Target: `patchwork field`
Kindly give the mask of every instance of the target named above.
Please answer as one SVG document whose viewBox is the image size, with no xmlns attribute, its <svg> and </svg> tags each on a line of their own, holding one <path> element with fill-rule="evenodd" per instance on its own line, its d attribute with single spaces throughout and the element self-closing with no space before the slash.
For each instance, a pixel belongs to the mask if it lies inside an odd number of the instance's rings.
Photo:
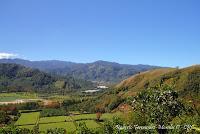
<svg viewBox="0 0 200 134">
<path fill-rule="evenodd" d="M 45 131 L 49 129 L 56 128 L 63 128 L 67 130 L 65 131 L 69 132 L 67 133 L 72 132 L 76 130 L 75 124 L 72 122 L 60 122 L 58 123 L 54 123 L 44 124 L 40 124 L 39 127 L 40 132 L 41 131 Z"/>
<path fill-rule="evenodd" d="M 75 122 L 78 123 L 85 122 L 87 127 L 90 128 L 96 128 L 100 127 L 100 123 L 99 125 L 96 121 L 92 120 L 87 120 L 85 121 L 79 121 Z"/>
<path fill-rule="evenodd" d="M 94 129 L 100 127 L 103 123 L 96 122 L 96 114 L 85 114 L 70 116 L 63 116 L 47 117 L 39 118 L 40 114 L 39 112 L 33 112 L 29 113 L 22 113 L 20 117 L 16 123 L 14 124 L 22 128 L 34 129 L 32 128 L 37 124 L 39 124 L 39 130 L 42 131 L 47 131 L 48 129 L 57 128 L 65 128 L 68 133 L 73 132 L 76 130 L 76 126 L 80 123 L 85 122 L 87 127 L 89 128 L 93 128 Z M 101 119 L 105 120 L 109 120 L 113 118 L 115 116 L 117 116 L 121 113 L 116 113 L 112 114 L 110 113 L 107 113 L 103 114 Z"/>
<path fill-rule="evenodd" d="M 33 112 L 31 113 L 21 113 L 21 116 L 20 117 L 15 124 L 15 125 L 19 126 L 28 125 L 34 125 L 39 121 L 39 117 L 40 113 L 38 112 Z"/>
<path fill-rule="evenodd" d="M 17 126 L 20 128 L 24 128 L 28 129 L 33 130 L 33 129 L 35 125 L 25 125 L 21 126 Z"/>
<path fill-rule="evenodd" d="M 57 122 L 55 123 L 60 122 L 65 122 L 65 121 L 69 122 L 73 120 L 69 117 L 71 116 L 57 116 L 55 117 L 48 117 L 40 118 L 39 124 L 53 123 L 54 123 Z"/>
</svg>

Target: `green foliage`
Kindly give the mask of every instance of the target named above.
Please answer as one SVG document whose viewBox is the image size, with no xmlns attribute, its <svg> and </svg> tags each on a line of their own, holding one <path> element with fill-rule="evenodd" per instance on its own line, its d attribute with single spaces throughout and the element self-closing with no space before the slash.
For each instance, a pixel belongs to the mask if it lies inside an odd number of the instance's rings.
<svg viewBox="0 0 200 134">
<path fill-rule="evenodd" d="M 59 89 L 67 88 L 66 87 L 66 82 L 64 81 L 56 81 L 55 83 L 55 87 Z"/>
<path fill-rule="evenodd" d="M 0 111 L 0 124 L 8 124 L 11 120 L 11 119 L 6 112 L 2 111 Z"/>
<path fill-rule="evenodd" d="M 63 101 L 62 106 L 67 109 L 70 105 L 73 105 L 80 102 L 80 100 L 76 99 L 77 100 L 73 99 L 67 99 Z"/>
<path fill-rule="evenodd" d="M 78 124 L 76 134 L 93 134 L 93 132 L 88 128 L 84 122 L 82 122 Z"/>
<path fill-rule="evenodd" d="M 26 110 L 35 110 L 39 108 L 40 107 L 38 103 L 39 102 L 29 102 L 25 103 L 21 105 L 21 109 Z"/>
<path fill-rule="evenodd" d="M 119 134 L 117 133 L 122 134 L 127 134 L 131 133 L 131 129 L 127 128 L 121 128 L 124 127 L 124 123 L 123 120 L 117 117 L 114 117 L 112 121 L 106 121 L 104 124 L 103 129 L 103 133 L 106 134 Z"/>
<path fill-rule="evenodd" d="M 139 72 L 146 71 L 155 68 L 160 68 L 156 66 L 142 65 L 124 65 L 116 63 L 103 61 L 98 61 L 91 63 L 84 64 L 82 63 L 76 63 L 61 61 L 44 61 L 36 62 L 28 61 L 20 59 L 2 59 L 0 62 L 7 63 L 15 63 L 23 65 L 34 68 L 37 68 L 41 70 L 52 74 L 61 75 L 72 76 L 76 78 L 87 80 L 95 81 L 114 82 L 118 82 L 123 79 L 128 77 Z"/>
<path fill-rule="evenodd" d="M 66 130 L 61 128 L 49 129 L 48 128 L 47 132 L 43 133 L 38 131 L 38 129 L 32 130 L 27 129 L 25 128 L 11 127 L 7 127 L 3 128 L 0 128 L 0 134 L 66 134 Z"/>
<path fill-rule="evenodd" d="M 33 69 L 27 68 L 23 66 L 15 64 L 7 64 L 1 63 L 0 66 L 0 92 L 9 92 L 14 91 L 12 92 L 21 91 L 26 91 L 45 92 L 58 92 L 69 91 L 77 89 L 93 88 L 93 83 L 86 81 L 72 78 L 74 77 L 64 77 L 53 75 L 48 74 L 40 71 L 36 69 Z"/>
<path fill-rule="evenodd" d="M 15 121 L 15 125 L 17 126 L 28 125 L 34 125 L 38 122 L 40 113 L 38 112 L 33 112 L 31 113 L 22 113 L 20 117 L 17 121 L 16 123 Z"/>
<path fill-rule="evenodd" d="M 121 104 L 124 100 L 119 97 L 116 98 L 112 100 L 112 101 L 108 106 L 109 110 L 112 110 L 118 107 L 120 103 Z"/>
<path fill-rule="evenodd" d="M 174 117 L 179 116 L 184 108 L 183 104 L 179 101 L 178 100 L 178 96 L 177 92 L 173 91 L 171 87 L 165 85 L 161 85 L 163 86 L 160 86 L 146 90 L 140 93 L 135 99 L 134 104 L 133 102 L 133 107 L 138 110 L 145 114 L 149 115 L 149 121 L 155 124 L 160 125 L 165 125 L 173 119 Z"/>
<path fill-rule="evenodd" d="M 187 86 L 185 89 L 187 91 L 192 91 L 195 95 L 199 95 L 200 93 L 200 70 L 197 69 L 195 70 L 188 75 L 188 79 Z"/>
<path fill-rule="evenodd" d="M 177 126 L 180 125 L 180 128 L 178 129 L 173 130 L 170 132 L 175 133 L 181 133 L 179 134 L 189 133 L 198 134 L 198 131 L 194 131 L 196 130 L 192 127 L 198 127 L 196 128 L 200 127 L 200 116 L 194 113 L 190 115 L 187 113 L 188 114 L 184 114 L 179 117 L 179 118 L 177 117 L 173 119 L 171 123 L 173 126 Z"/>
<path fill-rule="evenodd" d="M 45 117 L 58 116 L 64 116 L 68 115 L 67 111 L 63 109 L 43 109 L 40 114 L 40 117 Z"/>
<path fill-rule="evenodd" d="M 48 129 L 46 133 L 47 134 L 66 134 L 66 130 L 62 128 L 56 128 L 54 129 Z"/>
<path fill-rule="evenodd" d="M 10 127 L 6 127 L 4 128 L 0 128 L 0 134 L 32 134 L 34 133 L 30 131 L 32 130 L 22 128 Z"/>
</svg>

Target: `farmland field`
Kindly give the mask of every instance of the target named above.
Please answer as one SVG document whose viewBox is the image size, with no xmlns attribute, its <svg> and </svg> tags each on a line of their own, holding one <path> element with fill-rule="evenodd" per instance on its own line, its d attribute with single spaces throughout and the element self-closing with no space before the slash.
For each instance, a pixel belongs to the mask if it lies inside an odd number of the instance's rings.
<svg viewBox="0 0 200 134">
<path fill-rule="evenodd" d="M 32 93 L 34 94 L 28 93 L 0 93 L 0 102 L 7 102 L 14 101 L 18 99 L 38 99 L 38 98 L 37 94 Z"/>
<path fill-rule="evenodd" d="M 88 120 L 92 119 L 96 119 L 96 114 L 83 114 L 79 115 L 76 115 L 71 117 L 75 120 L 85 120 L 90 119 Z"/>
<path fill-rule="evenodd" d="M 38 112 L 34 112 L 30 113 L 22 113 L 20 117 L 16 123 L 15 124 L 16 126 L 29 125 L 35 125 L 39 119 L 39 117 L 40 113 Z"/>
<path fill-rule="evenodd" d="M 123 114 L 121 112 L 118 112 L 114 113 L 108 113 L 102 114 L 102 115 L 101 119 L 105 120 L 109 120 L 116 116 L 117 117 L 119 117 Z"/>
<path fill-rule="evenodd" d="M 42 124 L 49 123 L 62 122 L 68 121 L 72 121 L 70 117 L 68 116 L 58 116 L 54 117 L 48 117 L 40 118 L 40 119 L 39 123 Z"/>
<path fill-rule="evenodd" d="M 22 125 L 24 126 L 19 126 L 19 128 L 24 128 L 28 129 L 33 130 L 33 129 L 35 125 Z"/>
<path fill-rule="evenodd" d="M 18 120 L 15 124 L 15 125 L 20 127 L 23 128 L 33 129 L 34 126 L 37 122 L 39 120 L 38 125 L 39 123 L 39 130 L 44 132 L 48 130 L 48 129 L 57 128 L 65 128 L 68 133 L 70 132 L 74 132 L 76 129 L 76 125 L 78 125 L 80 123 L 85 122 L 87 127 L 93 129 L 99 128 L 104 123 L 102 122 L 100 123 L 96 122 L 96 114 L 83 114 L 71 116 L 63 116 L 45 117 L 39 118 L 39 112 L 34 112 L 30 113 L 22 113 L 21 117 Z M 113 118 L 115 116 L 119 115 L 119 113 L 106 113 L 104 114 L 103 114 L 101 119 L 105 120 L 109 120 Z"/>
<path fill-rule="evenodd" d="M 66 129 L 67 132 L 72 132 L 76 130 L 76 128 L 73 122 L 60 122 L 58 123 L 54 123 L 44 124 L 40 124 L 39 126 L 39 130 L 42 131 L 46 131 L 47 129 L 58 128 L 62 128 Z"/>
<path fill-rule="evenodd" d="M 85 122 L 87 127 L 90 128 L 97 128 L 101 126 L 95 122 L 97 121 L 91 120 L 86 120 L 84 121 L 79 121 L 75 122 L 78 123 Z"/>
</svg>

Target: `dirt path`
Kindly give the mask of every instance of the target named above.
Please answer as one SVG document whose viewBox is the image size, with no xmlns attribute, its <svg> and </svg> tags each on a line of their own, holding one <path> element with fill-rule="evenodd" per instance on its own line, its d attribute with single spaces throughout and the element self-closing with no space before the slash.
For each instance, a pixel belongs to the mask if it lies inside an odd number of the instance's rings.
<svg viewBox="0 0 200 134">
<path fill-rule="evenodd" d="M 14 101 L 0 102 L 0 105 L 4 105 L 15 104 L 25 103 L 29 102 L 38 101 L 45 101 L 42 99 L 18 99 Z"/>
</svg>

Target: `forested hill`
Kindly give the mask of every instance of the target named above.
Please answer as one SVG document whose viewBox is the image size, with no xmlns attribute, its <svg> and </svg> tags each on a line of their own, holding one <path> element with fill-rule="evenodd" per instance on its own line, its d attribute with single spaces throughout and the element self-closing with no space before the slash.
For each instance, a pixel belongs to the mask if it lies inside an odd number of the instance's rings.
<svg viewBox="0 0 200 134">
<path fill-rule="evenodd" d="M 0 66 L 0 92 L 22 91 L 28 91 L 47 92 L 52 92 L 56 91 L 57 92 L 61 91 L 78 90 L 90 88 L 94 85 L 90 82 L 84 80 L 76 79 L 75 79 L 71 77 L 65 77 L 55 76 L 42 72 L 37 69 L 33 69 L 29 68 L 19 65 L 15 64 L 11 64 L 1 63 Z"/>
<path fill-rule="evenodd" d="M 24 65 L 24 66 L 39 69 L 46 72 L 59 75 L 68 75 L 72 76 L 76 78 L 93 81 L 102 82 L 107 82 L 109 83 L 118 82 L 135 74 L 139 72 L 141 72 L 157 68 L 161 68 L 157 66 L 143 65 L 142 64 L 136 65 L 132 65 L 120 64 L 113 62 L 101 61 L 97 61 L 92 63 L 88 63 L 82 64 L 84 63 L 78 63 L 62 61 L 55 60 L 43 61 L 31 61 L 20 59 L 2 59 L 1 58 L 0 63 L 14 63 Z"/>
</svg>

